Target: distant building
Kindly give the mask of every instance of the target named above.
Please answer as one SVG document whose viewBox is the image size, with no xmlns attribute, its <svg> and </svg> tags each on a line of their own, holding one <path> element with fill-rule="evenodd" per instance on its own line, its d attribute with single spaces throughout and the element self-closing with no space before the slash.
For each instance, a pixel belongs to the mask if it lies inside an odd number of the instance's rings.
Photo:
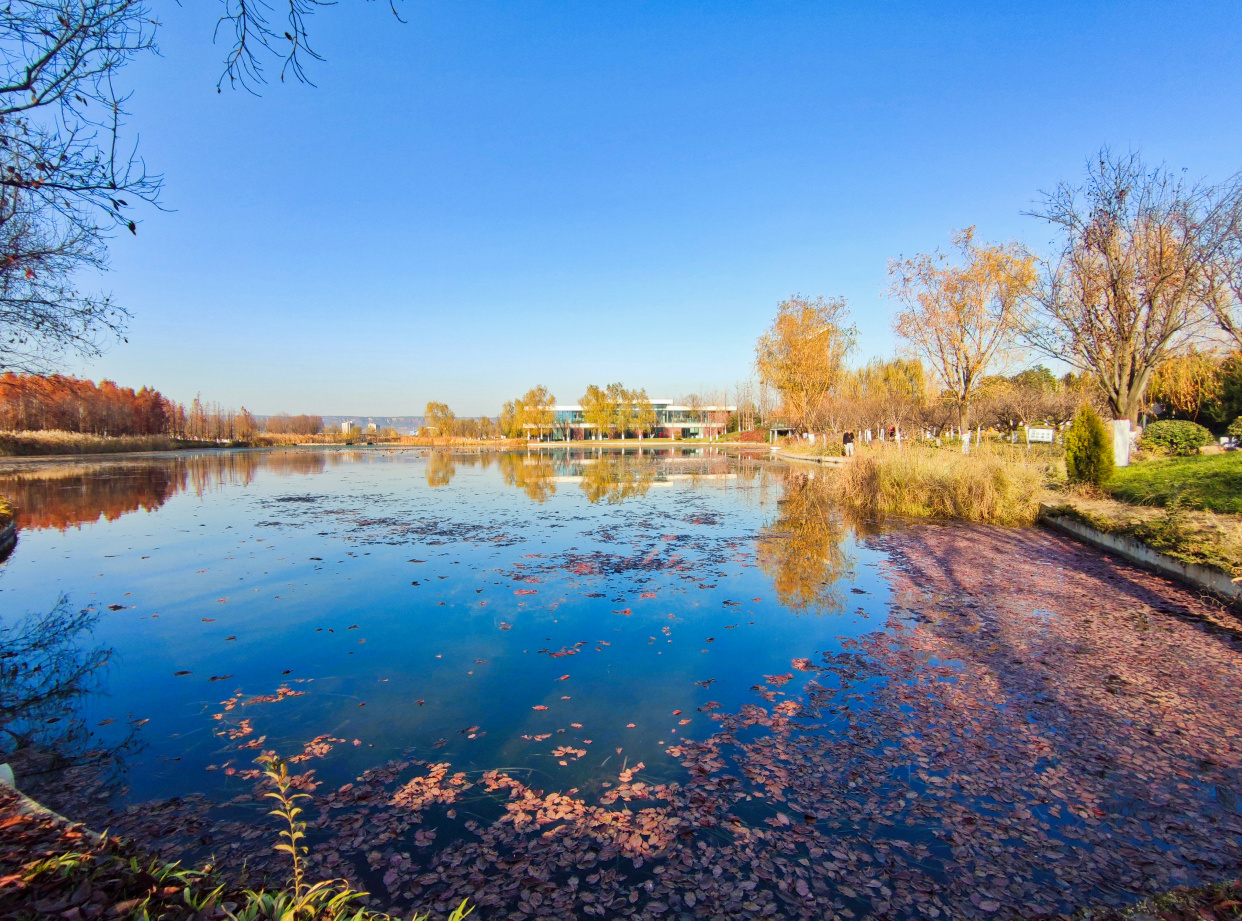
<svg viewBox="0 0 1242 921">
<path fill-rule="evenodd" d="M 655 413 L 655 422 L 651 429 L 651 437 L 664 438 L 707 438 L 716 437 L 725 433 L 730 415 L 736 412 L 737 407 L 732 405 L 712 405 L 693 408 L 689 406 L 677 404 L 670 399 L 652 399 L 651 403 Z M 581 405 L 555 405 L 552 433 L 553 440 L 581 440 L 594 438 L 596 434 L 594 424 L 585 422 Z"/>
<path fill-rule="evenodd" d="M 351 420 L 341 422 L 341 430 L 342 434 L 348 435 L 355 426 L 355 423 Z"/>
<path fill-rule="evenodd" d="M 377 424 L 373 422 L 368 422 L 366 428 L 366 433 L 376 433 L 378 430 Z"/>
</svg>

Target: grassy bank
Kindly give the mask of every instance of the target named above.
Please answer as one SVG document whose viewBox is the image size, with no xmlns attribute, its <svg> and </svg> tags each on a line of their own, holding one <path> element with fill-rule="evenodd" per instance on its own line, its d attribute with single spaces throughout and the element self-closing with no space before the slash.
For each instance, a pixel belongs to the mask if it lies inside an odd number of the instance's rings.
<svg viewBox="0 0 1242 921">
<path fill-rule="evenodd" d="M 1087 492 L 1064 491 L 1050 494 L 1044 500 L 1055 511 L 1105 533 L 1130 537 L 1175 560 L 1207 567 L 1234 577 L 1242 575 L 1242 517 L 1174 506 L 1166 508 L 1136 505 L 1104 495 Z"/>
<path fill-rule="evenodd" d="M 104 454 L 175 450 L 191 444 L 165 436 L 131 436 L 109 437 L 58 431 L 39 431 L 35 432 L 0 432 L 0 456 L 38 456 Z"/>
<path fill-rule="evenodd" d="M 1242 514 L 1242 451 L 1222 454 L 1148 460 L 1116 470 L 1107 487 L 1109 494 L 1118 500 L 1133 504 L 1166 507 L 1177 506 L 1183 508 L 1229 514 Z"/>
<path fill-rule="evenodd" d="M 831 477 L 830 487 L 838 501 L 865 514 L 948 519 L 1006 525 L 1027 525 L 1037 519 L 1040 492 L 1046 480 L 1044 467 L 1026 462 L 1018 453 L 1003 450 L 981 451 L 968 455 L 941 449 L 910 446 L 901 449 L 883 448 L 860 449 L 853 462 L 845 465 Z"/>
<path fill-rule="evenodd" d="M 1242 881 L 1234 880 L 1226 882 L 1196 887 L 1181 887 L 1141 901 L 1124 909 L 1086 909 L 1073 914 L 1074 921 L 1172 921 L 1235 921 L 1242 918 Z"/>
<path fill-rule="evenodd" d="M 830 489 L 839 502 L 867 516 L 891 515 L 1021 526 L 1035 523 L 1041 503 L 1102 532 L 1128 536 L 1173 559 L 1214 569 L 1236 578 L 1242 571 L 1242 453 L 1150 460 L 1117 471 L 1110 483 L 1102 490 L 1066 486 L 1062 461 L 1034 458 L 1023 450 L 989 445 L 967 456 L 953 450 L 910 445 L 898 451 L 890 447 L 860 449 L 855 460 L 829 475 Z"/>
</svg>

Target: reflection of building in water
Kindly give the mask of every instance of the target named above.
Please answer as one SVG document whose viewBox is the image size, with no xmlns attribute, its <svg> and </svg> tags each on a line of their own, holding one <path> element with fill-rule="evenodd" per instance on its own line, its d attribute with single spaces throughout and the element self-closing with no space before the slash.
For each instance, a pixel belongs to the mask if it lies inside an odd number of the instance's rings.
<svg viewBox="0 0 1242 921">
<path fill-rule="evenodd" d="M 288 449 L 272 451 L 228 451 L 188 454 L 137 460 L 132 458 L 86 463 L 35 463 L 19 472 L 0 475 L 0 494 L 9 498 L 16 509 L 19 529 L 65 529 L 102 520 L 110 521 L 135 511 L 154 511 L 180 492 L 202 495 L 228 485 L 247 485 L 263 470 L 278 476 L 315 475 L 345 460 L 344 452 Z"/>
<path fill-rule="evenodd" d="M 714 405 L 695 407 L 678 404 L 670 399 L 657 399 L 651 401 L 655 419 L 651 432 L 652 437 L 665 438 L 707 438 L 719 436 L 725 432 L 730 416 L 738 407 L 729 405 Z M 554 441 L 572 441 L 596 438 L 596 425 L 586 421 L 583 408 L 578 403 L 554 406 L 552 437 Z"/>
<path fill-rule="evenodd" d="M 505 484 L 520 488 L 533 500 L 542 502 L 555 493 L 557 484 L 571 484 L 579 487 L 591 503 L 606 502 L 615 504 L 646 495 L 651 488 L 670 487 L 677 484 L 724 486 L 738 479 L 728 456 L 715 450 L 647 449 L 566 449 L 562 448 L 523 453 L 507 452 L 497 455 Z"/>
</svg>

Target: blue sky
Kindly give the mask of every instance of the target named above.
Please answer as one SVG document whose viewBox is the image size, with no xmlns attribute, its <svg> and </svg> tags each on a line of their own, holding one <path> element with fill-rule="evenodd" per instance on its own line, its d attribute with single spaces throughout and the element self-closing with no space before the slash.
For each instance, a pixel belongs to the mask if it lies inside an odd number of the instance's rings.
<svg viewBox="0 0 1242 921">
<path fill-rule="evenodd" d="M 225 48 L 211 43 L 215 3 L 161 4 L 161 55 L 130 67 L 132 123 L 149 166 L 165 175 L 167 213 L 147 214 L 137 237 L 117 238 L 105 286 L 134 314 L 128 341 L 75 371 L 132 385 L 150 384 L 181 400 L 202 396 L 258 412 L 417 414 L 429 399 L 445 400 L 460 414 L 496 413 L 502 401 L 542 382 L 564 403 L 578 399 L 587 384 L 620 381 L 665 396 L 730 385 L 749 375 L 755 340 L 790 293 L 845 295 L 861 331 L 861 357 L 893 353 L 892 302 L 882 297 L 888 258 L 944 246 L 952 229 L 973 224 L 984 239 L 1017 239 L 1044 250 L 1049 230 L 1023 214 L 1044 188 L 1081 175 L 1086 158 L 1105 143 L 1214 181 L 1242 168 L 1242 7 L 1224 3 L 648 3 L 404 2 L 402 25 L 379 3 L 344 0 L 314 16 L 311 42 L 327 61 L 309 68 L 317 86 L 269 84 L 260 97 L 215 88 Z"/>
</svg>

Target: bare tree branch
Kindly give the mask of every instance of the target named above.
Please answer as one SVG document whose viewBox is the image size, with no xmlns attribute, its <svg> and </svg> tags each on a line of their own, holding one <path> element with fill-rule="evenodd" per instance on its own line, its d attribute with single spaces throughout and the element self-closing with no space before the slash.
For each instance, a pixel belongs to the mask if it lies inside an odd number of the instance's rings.
<svg viewBox="0 0 1242 921">
<path fill-rule="evenodd" d="M 1061 232 L 1061 251 L 1044 264 L 1034 298 L 1038 309 L 1023 334 L 1034 347 L 1095 375 L 1117 416 L 1137 420 L 1151 376 L 1164 359 L 1210 329 L 1214 301 L 1219 295 L 1220 224 L 1216 217 L 1216 192 L 1211 187 L 1189 183 L 1162 168 L 1148 169 L 1137 154 L 1116 157 L 1105 147 L 1088 167 L 1085 185 L 1059 184 L 1033 214 L 1046 220 Z"/>
</svg>

